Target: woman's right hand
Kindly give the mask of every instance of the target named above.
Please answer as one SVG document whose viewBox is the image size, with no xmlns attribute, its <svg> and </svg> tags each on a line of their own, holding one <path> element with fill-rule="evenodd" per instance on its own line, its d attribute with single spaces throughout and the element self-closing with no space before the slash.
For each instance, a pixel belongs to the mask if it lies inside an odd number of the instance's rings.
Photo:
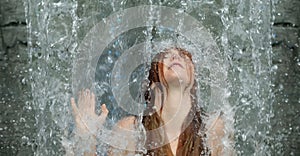
<svg viewBox="0 0 300 156">
<path fill-rule="evenodd" d="M 78 104 L 76 105 L 75 99 L 71 97 L 71 103 L 73 111 L 74 119 L 75 117 L 76 129 L 77 135 L 84 137 L 91 136 L 95 136 L 97 132 L 97 131 L 103 124 L 104 123 L 109 111 L 107 109 L 105 104 L 101 105 L 102 112 L 100 116 L 95 113 L 95 97 L 94 93 L 90 92 L 91 91 L 87 89 L 84 91 L 80 91 L 79 93 Z"/>
</svg>

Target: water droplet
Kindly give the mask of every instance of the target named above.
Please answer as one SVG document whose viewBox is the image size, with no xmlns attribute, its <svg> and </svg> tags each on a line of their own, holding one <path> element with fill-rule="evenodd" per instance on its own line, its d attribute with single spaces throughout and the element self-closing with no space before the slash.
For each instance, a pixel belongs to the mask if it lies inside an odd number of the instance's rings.
<svg viewBox="0 0 300 156">
<path fill-rule="evenodd" d="M 120 54 L 120 51 L 116 51 L 115 54 L 116 56 L 120 56 L 121 52 Z"/>
<path fill-rule="evenodd" d="M 26 136 L 22 136 L 21 140 L 22 138 L 22 141 L 26 142 L 30 139 Z"/>
<path fill-rule="evenodd" d="M 25 118 L 21 117 L 20 120 L 20 122 L 25 122 L 27 120 Z"/>
<path fill-rule="evenodd" d="M 52 137 L 52 129 L 50 129 L 50 133 L 49 136 Z"/>
<path fill-rule="evenodd" d="M 243 69 L 239 67 L 237 67 L 237 70 L 241 72 L 243 71 Z"/>
<path fill-rule="evenodd" d="M 247 137 L 244 133 L 242 136 L 242 140 L 245 141 L 246 141 Z"/>
<path fill-rule="evenodd" d="M 185 11 L 183 9 L 179 9 L 178 11 L 179 13 L 183 13 Z"/>
<path fill-rule="evenodd" d="M 182 6 L 186 6 L 188 4 L 186 2 L 182 1 L 181 4 Z"/>
<path fill-rule="evenodd" d="M 25 107 L 29 110 L 31 110 L 33 108 L 30 106 Z"/>
<path fill-rule="evenodd" d="M 21 81 L 21 82 L 24 86 L 26 83 L 26 79 L 24 77 Z"/>
<path fill-rule="evenodd" d="M 279 84 L 279 90 L 283 90 L 283 88 L 284 88 L 282 84 Z"/>
<path fill-rule="evenodd" d="M 241 101 L 243 103 L 247 102 L 246 98 L 242 98 Z"/>
<path fill-rule="evenodd" d="M 113 60 L 110 56 L 107 58 L 108 62 L 109 63 L 113 63 Z"/>
</svg>

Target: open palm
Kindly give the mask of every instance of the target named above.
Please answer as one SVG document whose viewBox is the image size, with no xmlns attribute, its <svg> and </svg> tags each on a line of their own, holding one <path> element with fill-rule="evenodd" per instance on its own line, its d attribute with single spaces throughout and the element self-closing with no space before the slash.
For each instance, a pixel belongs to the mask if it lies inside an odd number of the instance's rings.
<svg viewBox="0 0 300 156">
<path fill-rule="evenodd" d="M 79 92 L 78 104 L 76 105 L 75 99 L 71 97 L 71 103 L 75 120 L 76 125 L 77 135 L 84 136 L 91 136 L 91 135 L 95 136 L 98 130 L 103 124 L 104 123 L 108 113 L 108 111 L 105 104 L 101 105 L 102 112 L 100 116 L 95 113 L 95 95 L 87 89 L 87 90 Z"/>
</svg>

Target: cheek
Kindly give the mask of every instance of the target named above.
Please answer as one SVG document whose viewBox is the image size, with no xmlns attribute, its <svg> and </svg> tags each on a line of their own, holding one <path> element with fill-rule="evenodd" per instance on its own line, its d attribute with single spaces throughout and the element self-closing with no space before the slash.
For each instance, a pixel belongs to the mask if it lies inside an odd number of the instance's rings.
<svg viewBox="0 0 300 156">
<path fill-rule="evenodd" d="M 165 83 L 166 83 L 171 80 L 175 78 L 176 76 L 177 78 L 177 75 L 174 71 L 170 70 L 166 69 L 168 68 L 163 68 L 163 77 L 165 81 Z"/>
<path fill-rule="evenodd" d="M 165 77 L 168 71 L 167 66 L 163 66 L 162 71 L 164 77 Z"/>
<path fill-rule="evenodd" d="M 162 64 L 160 64 L 161 66 L 159 68 L 159 72 L 158 70 L 159 74 L 159 81 L 164 85 L 166 85 L 166 79 L 165 79 L 168 74 L 167 71 L 167 67 Z"/>
<path fill-rule="evenodd" d="M 194 67 L 192 63 L 187 63 L 187 75 L 190 80 L 194 77 Z"/>
</svg>

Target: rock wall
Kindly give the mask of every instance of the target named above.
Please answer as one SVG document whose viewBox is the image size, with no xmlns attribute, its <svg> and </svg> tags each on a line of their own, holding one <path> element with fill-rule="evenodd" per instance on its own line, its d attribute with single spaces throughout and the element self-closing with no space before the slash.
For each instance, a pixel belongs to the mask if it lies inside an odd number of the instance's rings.
<svg viewBox="0 0 300 156">
<path fill-rule="evenodd" d="M 30 105 L 31 94 L 30 91 L 30 84 L 27 84 L 30 70 L 29 65 L 29 56 L 27 50 L 27 33 L 24 4 L 20 1 L 14 0 L 9 1 L 1 0 L 0 3 L 0 104 L 1 108 L 0 117 L 0 155 L 32 155 L 35 146 L 34 142 L 36 130 L 34 125 L 35 121 L 33 110 Z"/>
<path fill-rule="evenodd" d="M 273 76 L 273 86 L 275 98 L 273 105 L 275 115 L 272 120 L 274 142 L 272 145 L 275 153 L 282 155 L 300 155 L 300 95 L 300 47 L 299 49 L 300 41 L 300 28 L 299 30 L 300 22 L 300 0 L 288 0 L 286 1 L 282 1 L 274 2 L 275 13 L 274 14 L 275 18 L 273 26 L 273 39 L 272 43 L 273 53 L 273 57 L 272 62 L 274 71 Z"/>
</svg>

